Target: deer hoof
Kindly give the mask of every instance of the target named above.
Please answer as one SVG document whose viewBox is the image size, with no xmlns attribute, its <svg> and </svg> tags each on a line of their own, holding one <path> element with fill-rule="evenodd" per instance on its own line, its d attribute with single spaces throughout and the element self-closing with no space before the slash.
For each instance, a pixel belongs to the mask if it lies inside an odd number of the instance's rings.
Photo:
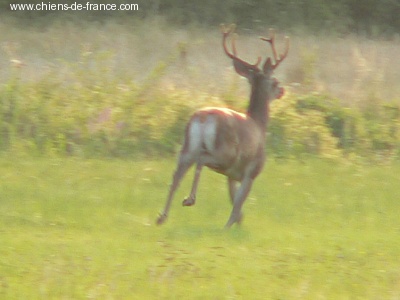
<svg viewBox="0 0 400 300">
<path fill-rule="evenodd" d="M 243 215 L 241 211 L 240 214 L 237 216 L 231 216 L 225 226 L 225 229 L 229 229 L 233 224 L 238 223 L 236 224 L 240 225 L 243 219 Z"/>
<path fill-rule="evenodd" d="M 225 230 L 226 229 L 232 228 L 230 227 L 236 222 L 229 220 L 225 226 Z"/>
<path fill-rule="evenodd" d="M 156 223 L 157 225 L 161 225 L 166 221 L 167 217 L 167 215 L 163 213 L 162 215 L 161 213 L 157 219 Z"/>
<path fill-rule="evenodd" d="M 243 219 L 243 213 L 241 212 L 238 218 L 237 223 L 239 225 L 242 223 Z"/>
<path fill-rule="evenodd" d="M 195 197 L 193 197 L 189 196 L 189 197 L 183 200 L 182 205 L 185 206 L 193 206 L 195 203 Z"/>
</svg>

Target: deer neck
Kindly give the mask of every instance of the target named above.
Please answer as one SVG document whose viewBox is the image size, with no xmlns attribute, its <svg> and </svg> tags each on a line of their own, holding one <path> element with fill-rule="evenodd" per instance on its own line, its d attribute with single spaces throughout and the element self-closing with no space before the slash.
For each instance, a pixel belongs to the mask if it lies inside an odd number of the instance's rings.
<svg viewBox="0 0 400 300">
<path fill-rule="evenodd" d="M 264 132 L 269 120 L 269 105 L 268 96 L 259 88 L 253 84 L 250 98 L 250 102 L 249 106 L 247 110 L 247 115 L 251 117 L 259 126 Z"/>
</svg>

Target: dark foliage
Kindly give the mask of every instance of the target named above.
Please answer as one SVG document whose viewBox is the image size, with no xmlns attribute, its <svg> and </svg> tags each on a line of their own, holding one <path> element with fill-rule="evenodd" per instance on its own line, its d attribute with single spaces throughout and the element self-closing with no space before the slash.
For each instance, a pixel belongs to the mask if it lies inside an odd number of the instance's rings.
<svg viewBox="0 0 400 300">
<path fill-rule="evenodd" d="M 112 1 L 118 6 L 121 4 L 132 3 L 138 4 L 139 11 L 97 11 L 93 10 L 71 11 L 52 11 L 48 10 L 34 11 L 11 11 L 10 4 L 17 3 L 60 3 L 69 4 L 80 3 L 85 5 L 87 1 L 66 0 L 60 1 L 56 0 L 52 1 L 0 0 L 1 15 L 11 14 L 20 20 L 21 24 L 35 22 L 41 24 L 57 19 L 61 16 L 78 20 L 83 19 L 102 22 L 110 18 L 122 18 L 137 19 L 155 16 L 161 16 L 178 25 L 199 24 L 204 26 L 215 25 L 224 22 L 234 22 L 243 27 L 254 28 L 267 25 L 293 30 L 304 29 L 315 32 L 324 33 L 328 32 L 337 34 L 352 33 L 362 34 L 368 36 L 376 36 L 381 35 L 390 36 L 399 32 L 400 28 L 400 0 L 365 0 L 361 1 L 353 0 L 339 0 L 335 1 L 323 0 L 301 0 L 297 1 L 275 0 L 252 0 L 242 1 L 234 0 L 216 1 L 206 0 L 202 1 L 192 0 L 119 0 Z M 98 4 L 111 2 L 104 0 L 89 1 Z"/>
</svg>

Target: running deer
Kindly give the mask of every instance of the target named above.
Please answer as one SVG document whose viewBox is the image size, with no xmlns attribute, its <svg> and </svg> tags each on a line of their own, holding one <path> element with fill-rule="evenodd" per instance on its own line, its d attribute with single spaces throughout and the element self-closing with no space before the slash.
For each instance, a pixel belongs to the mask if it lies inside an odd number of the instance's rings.
<svg viewBox="0 0 400 300">
<path fill-rule="evenodd" d="M 259 38 L 269 43 L 272 49 L 273 60 L 268 57 L 261 69 L 259 65 L 261 61 L 260 56 L 255 64 L 251 64 L 238 57 L 234 37 L 231 41 L 231 53 L 228 49 L 226 41 L 228 37 L 234 30 L 234 25 L 228 27 L 222 26 L 222 43 L 225 54 L 232 59 L 234 68 L 238 74 L 248 79 L 251 86 L 250 100 L 246 115 L 227 108 L 219 108 L 211 107 L 198 110 L 191 117 L 186 127 L 185 138 L 178 160 L 178 165 L 173 177 L 165 207 L 157 220 L 157 224 L 163 224 L 167 218 L 174 194 L 187 170 L 194 164 L 196 164 L 195 174 L 190 195 L 182 202 L 183 206 L 191 206 L 195 204 L 196 196 L 201 170 L 205 166 L 217 172 L 227 176 L 230 197 L 233 207 L 230 217 L 225 227 L 229 228 L 235 223 L 240 223 L 242 218 L 241 208 L 251 189 L 254 180 L 263 168 L 265 157 L 265 137 L 266 127 L 269 118 L 270 102 L 283 96 L 284 90 L 276 79 L 272 76 L 274 71 L 287 56 L 289 48 L 289 40 L 286 36 L 286 47 L 284 52 L 278 56 L 275 46 L 275 38 L 274 31 L 270 29 L 270 38 Z"/>
</svg>

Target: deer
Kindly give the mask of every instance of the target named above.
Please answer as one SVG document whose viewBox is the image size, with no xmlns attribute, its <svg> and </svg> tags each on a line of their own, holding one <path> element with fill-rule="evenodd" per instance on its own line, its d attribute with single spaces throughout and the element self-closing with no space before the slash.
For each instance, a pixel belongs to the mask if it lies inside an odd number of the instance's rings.
<svg viewBox="0 0 400 300">
<path fill-rule="evenodd" d="M 278 55 L 275 45 L 275 31 L 271 28 L 268 38 L 260 37 L 261 40 L 266 42 L 271 46 L 273 59 L 268 56 L 261 68 L 261 57 L 258 58 L 255 64 L 251 64 L 238 57 L 235 41 L 235 37 L 231 35 L 235 31 L 235 25 L 227 26 L 221 25 L 222 39 L 222 46 L 225 53 L 232 61 L 236 72 L 247 79 L 251 88 L 250 98 L 246 114 L 228 108 L 208 107 L 197 110 L 191 117 L 186 125 L 184 141 L 178 159 L 177 165 L 164 209 L 157 219 L 157 224 L 161 225 L 166 221 L 174 195 L 182 179 L 190 167 L 196 164 L 195 172 L 190 195 L 182 201 L 182 206 L 193 206 L 196 201 L 196 195 L 201 172 L 204 166 L 227 177 L 229 195 L 233 207 L 225 228 L 229 228 L 235 223 L 240 224 L 242 220 L 242 207 L 251 189 L 255 179 L 263 169 L 266 157 L 265 151 L 266 137 L 266 130 L 270 114 L 270 104 L 273 100 L 281 98 L 284 94 L 284 88 L 279 86 L 278 80 L 273 77 L 273 72 L 287 57 L 289 49 L 289 38 L 286 36 L 286 44 L 284 52 Z M 231 36 L 231 51 L 227 47 L 227 38 Z"/>
</svg>

